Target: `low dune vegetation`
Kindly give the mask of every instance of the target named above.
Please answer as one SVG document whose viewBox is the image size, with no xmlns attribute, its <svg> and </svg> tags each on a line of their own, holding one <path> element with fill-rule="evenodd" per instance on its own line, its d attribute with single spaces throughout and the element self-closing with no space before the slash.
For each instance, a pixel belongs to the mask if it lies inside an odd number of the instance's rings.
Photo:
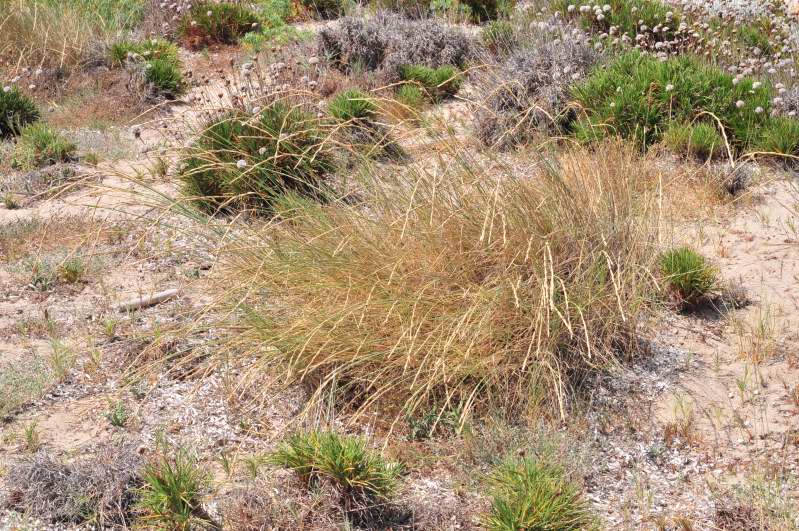
<svg viewBox="0 0 799 531">
<path fill-rule="evenodd" d="M 795 80 L 799 23 L 792 6 L 778 2 L 499 0 L 0 0 L 0 529 L 262 530 L 266 529 L 717 530 L 786 531 L 797 528 L 797 417 L 799 261 L 799 87 Z"/>
</svg>

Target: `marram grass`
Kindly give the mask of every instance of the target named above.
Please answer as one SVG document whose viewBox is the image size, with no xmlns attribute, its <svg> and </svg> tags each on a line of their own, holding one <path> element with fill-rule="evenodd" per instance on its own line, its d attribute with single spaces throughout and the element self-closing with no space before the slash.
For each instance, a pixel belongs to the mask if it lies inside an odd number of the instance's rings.
<svg viewBox="0 0 799 531">
<path fill-rule="evenodd" d="M 322 204 L 288 195 L 275 201 L 275 218 L 239 232 L 222 249 L 220 291 L 230 303 L 231 331 L 222 350 L 251 361 L 241 382 L 307 383 L 313 392 L 311 404 L 334 399 L 345 409 L 360 412 L 376 406 L 398 418 L 419 408 L 463 406 L 464 413 L 489 403 L 519 409 L 545 403 L 556 414 L 565 415 L 571 389 L 586 376 L 613 363 L 633 345 L 638 319 L 650 303 L 650 270 L 656 260 L 653 204 L 633 150 L 611 144 L 597 155 L 582 150 L 562 157 L 539 175 L 517 175 L 471 156 L 468 148 L 450 139 L 437 144 L 442 153 L 439 161 L 394 173 L 376 166 L 363 170 L 356 201 L 332 199 Z"/>
</svg>

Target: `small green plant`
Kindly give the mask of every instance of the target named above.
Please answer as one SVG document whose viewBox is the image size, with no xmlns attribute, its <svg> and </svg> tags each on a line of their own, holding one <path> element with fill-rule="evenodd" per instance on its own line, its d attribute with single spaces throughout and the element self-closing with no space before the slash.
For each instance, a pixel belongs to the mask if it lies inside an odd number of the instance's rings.
<svg viewBox="0 0 799 531">
<path fill-rule="evenodd" d="M 483 22 L 496 19 L 502 15 L 507 15 L 511 13 L 515 5 L 515 0 L 461 0 L 462 4 L 467 7 L 473 21 L 478 22 Z"/>
<path fill-rule="evenodd" d="M 20 203 L 16 199 L 14 195 L 10 192 L 6 192 L 3 198 L 3 202 L 5 206 L 8 210 L 14 210 L 20 208 Z"/>
<path fill-rule="evenodd" d="M 144 81 L 153 93 L 171 99 L 178 97 L 186 91 L 187 85 L 182 75 L 181 68 L 182 64 L 179 58 L 177 47 L 170 42 L 158 39 L 148 39 L 141 42 L 123 41 L 112 45 L 109 51 L 109 60 L 112 66 L 120 66 L 125 64 L 129 57 L 137 58 L 144 63 Z"/>
<path fill-rule="evenodd" d="M 404 65 L 400 70 L 402 80 L 418 83 L 432 101 L 437 102 L 452 96 L 460 89 L 462 82 L 462 77 L 458 69 L 450 65 L 446 65 L 436 68 L 432 68 L 420 65 Z"/>
<path fill-rule="evenodd" d="M 567 478 L 563 470 L 558 466 L 544 462 L 538 459 L 527 458 L 520 460 L 508 460 L 501 464 L 489 477 L 490 493 L 492 500 L 492 508 L 485 518 L 485 526 L 492 531 L 543 530 L 560 531 L 582 530 L 590 526 L 592 519 L 586 503 L 581 496 L 579 488 Z"/>
<path fill-rule="evenodd" d="M 100 161 L 100 156 L 95 152 L 91 151 L 84 154 L 81 158 L 82 161 L 87 164 L 93 166 L 97 166 Z"/>
<path fill-rule="evenodd" d="M 344 498 L 346 510 L 352 510 L 374 506 L 390 501 L 398 487 L 398 480 L 403 471 L 402 465 L 385 461 L 379 454 L 368 449 L 365 442 L 359 438 L 344 436 L 331 432 L 313 432 L 294 434 L 270 456 L 269 460 L 274 464 L 286 467 L 296 472 L 303 480 L 313 484 L 321 482 L 327 482 L 337 489 Z"/>
<path fill-rule="evenodd" d="M 73 159 L 76 151 L 76 145 L 65 138 L 57 131 L 44 123 L 33 123 L 23 128 L 15 148 L 12 162 L 14 166 L 25 170 L 29 170 L 61 162 L 66 162 Z"/>
<path fill-rule="evenodd" d="M 41 442 L 36 421 L 33 421 L 24 427 L 24 447 L 27 452 L 34 453 L 41 447 Z"/>
<path fill-rule="evenodd" d="M 40 113 L 34 102 L 16 87 L 0 86 L 0 139 L 8 138 L 18 135 L 25 126 L 37 121 L 40 117 Z"/>
<path fill-rule="evenodd" d="M 715 127 L 709 123 L 700 122 L 692 125 L 684 124 L 673 124 L 664 132 L 663 143 L 674 152 L 704 161 L 714 159 L 724 152 L 724 140 Z"/>
<path fill-rule="evenodd" d="M 130 55 L 137 55 L 142 57 L 146 62 L 155 59 L 167 60 L 176 64 L 180 63 L 177 47 L 173 43 L 160 39 L 147 39 L 141 42 L 123 41 L 113 44 L 109 50 L 109 60 L 112 66 L 122 66 Z"/>
<path fill-rule="evenodd" d="M 35 290 L 43 292 L 49 290 L 56 284 L 57 276 L 49 262 L 45 260 L 37 259 L 32 259 L 27 264 L 30 274 L 30 284 Z"/>
<path fill-rule="evenodd" d="M 398 102 L 414 110 L 421 108 L 424 102 L 424 94 L 418 85 L 411 83 L 407 83 L 399 86 L 395 96 Z"/>
<path fill-rule="evenodd" d="M 317 15 L 319 18 L 327 20 L 337 18 L 345 13 L 346 8 L 352 3 L 347 0 L 300 0 L 300 3 L 310 12 Z"/>
<path fill-rule="evenodd" d="M 671 294 L 679 304 L 691 306 L 698 303 L 705 299 L 717 286 L 718 282 L 716 269 L 707 263 L 706 259 L 695 251 L 687 247 L 680 247 L 664 252 L 660 259 L 660 268 Z"/>
<path fill-rule="evenodd" d="M 254 117 L 235 112 L 227 114 L 214 120 L 203 129 L 181 163 L 178 174 L 184 185 L 184 194 L 199 206 L 210 212 L 220 210 L 229 211 L 240 205 L 270 209 L 277 197 L 290 193 L 313 197 L 322 197 L 324 179 L 335 168 L 331 156 L 324 146 L 319 120 L 301 109 L 277 102 L 270 105 Z"/>
<path fill-rule="evenodd" d="M 332 98 L 328 106 L 328 112 L 337 120 L 342 122 L 357 121 L 365 121 L 372 117 L 376 111 L 376 106 L 369 96 L 361 90 L 353 89 L 341 92 Z"/>
<path fill-rule="evenodd" d="M 799 121 L 789 118 L 779 117 L 774 119 L 761 130 L 760 135 L 754 147 L 756 151 L 794 156 L 799 155 Z"/>
<path fill-rule="evenodd" d="M 84 278 L 86 271 L 86 265 L 83 259 L 77 255 L 66 260 L 58 266 L 58 278 L 62 281 L 69 284 L 75 284 L 79 282 Z"/>
<path fill-rule="evenodd" d="M 145 66 L 145 82 L 152 88 L 153 92 L 169 99 L 175 99 L 186 91 L 187 85 L 183 78 L 179 63 L 175 63 L 168 59 L 164 58 L 157 58 L 148 61 Z"/>
<path fill-rule="evenodd" d="M 108 419 L 112 426 L 117 427 L 123 427 L 126 423 L 128 419 L 128 414 L 125 407 L 124 403 L 121 401 L 117 401 L 114 405 L 106 414 L 106 418 Z"/>
<path fill-rule="evenodd" d="M 218 3 L 207 1 L 202 1 L 193 5 L 189 11 L 181 18 L 178 28 L 178 34 L 186 46 L 193 49 L 197 49 L 216 44 L 234 44 L 246 33 L 257 29 L 259 21 L 257 15 L 244 5 L 227 2 Z"/>
<path fill-rule="evenodd" d="M 56 382 L 60 382 L 64 381 L 75 364 L 76 356 L 73 350 L 63 343 L 61 340 L 55 339 L 50 341 L 51 352 L 49 360 L 50 369 Z"/>
<path fill-rule="evenodd" d="M 138 506 L 141 513 L 143 522 L 153 528 L 186 531 L 209 523 L 212 519 L 201 506 L 201 497 L 206 487 L 207 477 L 198 466 L 197 459 L 185 450 L 179 448 L 173 456 L 159 455 L 146 465 L 143 472 L 144 486 L 140 489 Z"/>
<path fill-rule="evenodd" d="M 501 53 L 510 49 L 513 45 L 514 32 L 512 24 L 506 20 L 494 20 L 485 25 L 482 29 L 480 35 L 483 43 L 493 54 Z"/>
<path fill-rule="evenodd" d="M 406 420 L 409 432 L 408 435 L 409 440 L 416 441 L 424 440 L 432 438 L 437 433 L 444 433 L 453 434 L 458 433 L 461 423 L 462 408 L 446 410 L 442 412 L 437 410 L 432 410 L 421 416 L 406 415 Z"/>
</svg>

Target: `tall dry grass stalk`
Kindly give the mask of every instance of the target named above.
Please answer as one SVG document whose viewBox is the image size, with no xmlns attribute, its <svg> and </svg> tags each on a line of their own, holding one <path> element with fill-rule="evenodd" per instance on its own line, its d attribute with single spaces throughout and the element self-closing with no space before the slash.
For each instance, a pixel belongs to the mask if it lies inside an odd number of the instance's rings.
<svg viewBox="0 0 799 531">
<path fill-rule="evenodd" d="M 634 350 L 636 328 L 651 302 L 649 272 L 657 253 L 656 179 L 647 179 L 634 152 L 618 144 L 608 144 L 594 152 L 575 150 L 555 160 L 541 159 L 539 175 L 518 175 L 497 161 L 475 157 L 469 147 L 452 140 L 438 144 L 443 151 L 435 158 L 393 172 L 373 164 L 360 173 L 358 201 L 329 201 L 325 205 L 290 197 L 279 202 L 275 219 L 241 229 L 225 228 L 226 243 L 220 244 L 218 297 L 229 320 L 218 360 L 247 367 L 240 381 L 242 389 L 303 382 L 313 391 L 311 405 L 333 401 L 355 413 L 378 409 L 395 418 L 420 408 L 461 406 L 466 412 L 489 405 L 521 410 L 539 405 L 565 417 L 572 391 L 591 373 L 607 368 Z"/>
<path fill-rule="evenodd" d="M 127 21 L 117 18 L 104 19 L 99 9 L 109 2 L 98 0 L 92 2 L 22 0 L 0 0 L 0 56 L 7 64 L 12 74 L 19 72 L 21 68 L 55 68 L 67 71 L 103 57 L 104 45 L 120 33 Z M 109 6 L 104 10 L 112 13 L 114 6 Z M 97 4 L 98 9 L 93 8 L 93 4 Z M 126 11 L 119 7 L 117 11 Z"/>
</svg>

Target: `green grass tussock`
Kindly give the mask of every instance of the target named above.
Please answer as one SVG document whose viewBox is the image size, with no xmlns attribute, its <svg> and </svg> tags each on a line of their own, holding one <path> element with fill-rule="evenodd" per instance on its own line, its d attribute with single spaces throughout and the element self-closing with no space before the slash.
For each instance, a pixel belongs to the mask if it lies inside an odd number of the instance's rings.
<svg viewBox="0 0 799 531">
<path fill-rule="evenodd" d="M 180 65 L 177 46 L 170 42 L 162 39 L 146 39 L 140 42 L 129 41 L 127 40 L 114 43 L 109 50 L 109 60 L 112 66 L 122 66 L 131 54 L 139 55 L 146 61 L 157 59 L 164 60 Z"/>
<path fill-rule="evenodd" d="M 485 526 L 491 531 L 545 530 L 550 531 L 576 531 L 590 528 L 592 520 L 587 504 L 581 495 L 579 488 L 567 478 L 565 472 L 558 466 L 533 458 L 527 458 L 519 460 L 508 460 L 501 464 L 489 477 L 489 493 L 492 498 L 491 510 L 485 518 Z"/>
<path fill-rule="evenodd" d="M 672 152 L 703 161 L 714 159 L 724 154 L 724 140 L 713 124 L 701 122 L 694 125 L 676 123 L 669 126 L 663 137 L 663 142 Z"/>
<path fill-rule="evenodd" d="M 402 81 L 417 83 L 432 101 L 437 102 L 453 96 L 457 93 L 461 86 L 463 81 L 461 74 L 458 69 L 450 65 L 444 65 L 437 68 L 432 68 L 421 65 L 405 65 L 400 68 L 400 73 Z"/>
<path fill-rule="evenodd" d="M 196 458 L 184 450 L 178 449 L 173 456 L 159 455 L 144 467 L 142 474 L 143 486 L 140 490 L 137 505 L 140 514 L 139 523 L 158 529 L 167 529 L 179 531 L 201 528 L 209 523 L 210 518 L 201 506 L 201 497 L 205 490 L 208 478 L 198 465 Z"/>
<path fill-rule="evenodd" d="M 660 268 L 671 296 L 680 304 L 684 306 L 696 305 L 704 300 L 718 287 L 718 274 L 716 269 L 708 263 L 702 255 L 687 247 L 680 247 L 664 252 L 660 259 Z"/>
<path fill-rule="evenodd" d="M 287 193 L 322 198 L 325 177 L 336 168 L 329 149 L 324 143 L 325 138 L 319 119 L 300 108 L 279 101 L 271 104 L 253 116 L 237 111 L 232 111 L 208 123 L 191 146 L 185 151 L 178 174 L 184 186 L 183 191 L 194 203 L 210 212 L 229 211 L 242 206 L 269 210 L 276 198 Z"/>
<path fill-rule="evenodd" d="M 12 164 L 20 169 L 29 170 L 61 162 L 66 162 L 75 157 L 76 145 L 65 138 L 57 131 L 45 123 L 40 122 L 29 125 L 22 129 L 14 151 Z"/>
<path fill-rule="evenodd" d="M 756 84 L 750 79 L 745 78 L 736 83 L 731 76 L 718 69 L 686 56 L 663 61 L 631 50 L 605 67 L 598 68 L 583 82 L 573 87 L 573 92 L 588 114 L 588 123 L 583 123 L 578 129 L 578 136 L 589 139 L 614 134 L 633 140 L 644 149 L 660 141 L 671 122 L 686 123 L 706 122 L 714 124 L 719 120 L 735 153 L 750 149 L 757 140 L 761 130 L 773 120 L 770 114 L 773 89 L 767 84 Z"/>
<path fill-rule="evenodd" d="M 178 34 L 186 46 L 192 49 L 198 49 L 217 44 L 235 44 L 245 34 L 258 28 L 259 18 L 254 12 L 244 5 L 227 2 L 217 3 L 213 2 L 203 1 L 193 5 L 189 11 L 182 17 L 178 26 Z"/>
<path fill-rule="evenodd" d="M 291 469 L 310 485 L 314 485 L 323 482 L 330 484 L 342 497 L 346 512 L 352 512 L 390 502 L 396 492 L 403 469 L 401 464 L 386 461 L 380 454 L 367 448 L 365 441 L 356 437 L 343 436 L 333 432 L 313 432 L 293 434 L 270 456 L 270 461 L 274 464 Z"/>
<path fill-rule="evenodd" d="M 40 113 L 34 102 L 17 88 L 18 87 L 0 87 L 0 139 L 8 138 L 18 135 L 24 127 L 36 121 L 40 118 Z"/>
<path fill-rule="evenodd" d="M 342 92 L 333 97 L 328 105 L 328 113 L 337 120 L 342 122 L 359 121 L 363 121 L 373 117 L 377 110 L 377 107 L 369 95 L 358 89 L 350 89 Z"/>
</svg>

